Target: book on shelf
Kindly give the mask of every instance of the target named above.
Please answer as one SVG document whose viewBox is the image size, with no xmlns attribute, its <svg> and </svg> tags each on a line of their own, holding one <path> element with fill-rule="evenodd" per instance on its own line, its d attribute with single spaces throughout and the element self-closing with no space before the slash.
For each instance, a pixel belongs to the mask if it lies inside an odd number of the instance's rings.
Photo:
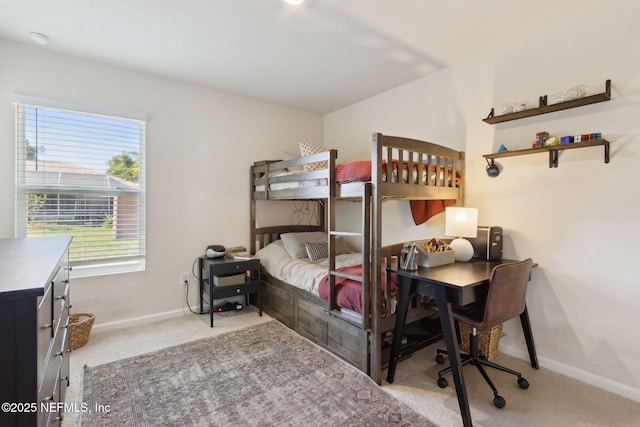
<svg viewBox="0 0 640 427">
<path fill-rule="evenodd" d="M 233 246 L 235 247 L 230 247 L 226 249 L 227 253 L 235 257 L 238 256 L 247 256 L 248 254 L 246 247 L 242 246 Z"/>
<path fill-rule="evenodd" d="M 233 285 L 244 284 L 246 277 L 246 273 L 243 273 L 225 276 L 213 276 L 213 281 L 214 285 L 219 286 L 229 286 Z"/>
</svg>

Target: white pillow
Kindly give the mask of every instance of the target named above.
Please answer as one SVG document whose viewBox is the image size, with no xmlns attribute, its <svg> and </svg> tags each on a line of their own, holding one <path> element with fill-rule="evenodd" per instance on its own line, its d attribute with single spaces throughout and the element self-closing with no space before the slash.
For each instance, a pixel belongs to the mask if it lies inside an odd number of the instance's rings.
<svg viewBox="0 0 640 427">
<path fill-rule="evenodd" d="M 281 235 L 285 250 L 287 251 L 292 258 L 303 258 L 307 257 L 305 245 L 306 242 L 318 242 L 327 240 L 327 233 L 320 231 L 316 232 L 286 233 Z"/>
<path fill-rule="evenodd" d="M 312 144 L 306 143 L 307 142 L 299 142 L 300 153 L 303 157 L 308 155 L 320 153 L 326 151 L 325 149 Z M 321 169 L 326 169 L 328 166 L 326 160 L 321 162 L 317 162 L 304 165 L 304 170 L 309 171 Z"/>
</svg>

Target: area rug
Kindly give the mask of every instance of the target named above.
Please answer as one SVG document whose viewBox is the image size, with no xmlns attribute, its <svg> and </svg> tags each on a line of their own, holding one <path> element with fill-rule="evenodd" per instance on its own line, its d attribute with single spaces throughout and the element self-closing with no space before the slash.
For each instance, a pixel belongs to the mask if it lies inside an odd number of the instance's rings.
<svg viewBox="0 0 640 427">
<path fill-rule="evenodd" d="M 429 421 L 382 390 L 365 374 L 274 320 L 237 331 L 94 367 L 85 367 L 82 399 L 88 409 L 79 417 L 82 426 L 182 426 L 186 425 L 233 426 L 433 426 Z"/>
</svg>

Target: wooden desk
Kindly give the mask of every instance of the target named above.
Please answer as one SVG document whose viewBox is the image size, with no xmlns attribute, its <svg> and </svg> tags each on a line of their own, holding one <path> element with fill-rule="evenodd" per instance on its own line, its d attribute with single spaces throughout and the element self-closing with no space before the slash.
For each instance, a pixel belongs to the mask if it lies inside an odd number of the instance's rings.
<svg viewBox="0 0 640 427">
<path fill-rule="evenodd" d="M 491 272 L 494 267 L 502 263 L 513 262 L 513 260 L 487 261 L 474 259 L 468 262 L 459 262 L 430 268 L 420 267 L 415 271 L 406 271 L 393 268 L 388 270 L 396 274 L 398 291 L 398 301 L 391 353 L 387 377 L 389 383 L 393 382 L 397 362 L 404 356 L 400 350 L 401 339 L 406 319 L 412 286 L 417 293 L 435 298 L 438 308 L 443 335 L 450 361 L 457 396 L 464 426 L 472 426 L 470 411 L 461 365 L 460 355 L 451 308 L 451 304 L 465 305 L 485 299 Z M 532 367 L 539 368 L 526 305 L 520 318 L 527 345 Z"/>
</svg>

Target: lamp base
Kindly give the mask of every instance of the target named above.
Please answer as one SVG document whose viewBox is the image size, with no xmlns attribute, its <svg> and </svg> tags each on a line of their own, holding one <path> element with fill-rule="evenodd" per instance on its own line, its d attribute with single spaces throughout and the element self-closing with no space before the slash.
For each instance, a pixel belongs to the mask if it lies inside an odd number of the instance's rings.
<svg viewBox="0 0 640 427">
<path fill-rule="evenodd" d="M 462 262 L 468 261 L 473 257 L 474 251 L 472 244 L 467 240 L 463 238 L 456 238 L 450 243 L 450 247 L 454 250 L 455 254 L 455 261 Z"/>
</svg>

